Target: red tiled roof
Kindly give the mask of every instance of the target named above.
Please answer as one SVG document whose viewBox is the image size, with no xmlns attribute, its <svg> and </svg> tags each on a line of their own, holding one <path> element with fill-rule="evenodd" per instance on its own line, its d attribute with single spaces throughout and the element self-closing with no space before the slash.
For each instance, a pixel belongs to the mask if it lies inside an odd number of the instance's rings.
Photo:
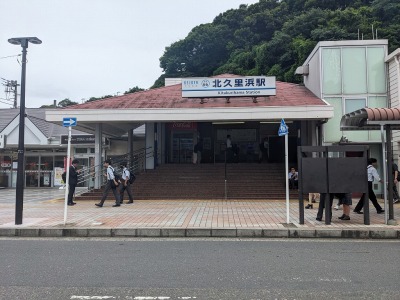
<svg viewBox="0 0 400 300">
<path fill-rule="evenodd" d="M 67 109 L 139 109 L 162 108 L 202 108 L 223 107 L 227 108 L 232 107 L 254 107 L 277 106 L 294 106 L 317 105 L 326 105 L 326 103 L 317 97 L 305 87 L 297 84 L 276 81 L 276 96 L 262 97 L 257 97 L 257 103 L 253 103 L 252 97 L 230 97 L 230 103 L 226 103 L 226 98 L 204 98 L 205 103 L 201 104 L 201 98 L 182 98 L 181 84 L 173 85 L 120 96 L 93 101 L 77 105 L 67 107 Z M 235 75 L 229 74 L 224 74 L 217 77 L 235 77 Z"/>
</svg>

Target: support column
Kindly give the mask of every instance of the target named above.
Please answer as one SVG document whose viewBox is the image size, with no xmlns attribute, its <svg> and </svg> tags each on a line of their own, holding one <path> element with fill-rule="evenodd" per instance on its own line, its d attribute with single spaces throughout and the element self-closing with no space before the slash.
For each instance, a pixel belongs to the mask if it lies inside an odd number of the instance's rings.
<svg viewBox="0 0 400 300">
<path fill-rule="evenodd" d="M 134 161 L 133 152 L 134 152 L 133 147 L 133 129 L 129 129 L 131 130 L 128 130 L 128 150 L 127 148 L 129 163 L 129 167 L 132 168 L 133 166 L 133 159 Z"/>
<path fill-rule="evenodd" d="M 154 158 L 155 142 L 154 131 L 155 123 L 146 123 L 145 132 L 145 137 L 147 153 L 146 156 L 146 169 L 154 169 Z"/>
<path fill-rule="evenodd" d="M 155 123 L 154 126 L 154 167 L 156 168 L 158 165 L 158 138 L 159 140 L 158 131 L 158 123 Z"/>
<path fill-rule="evenodd" d="M 387 155 L 387 162 L 388 192 L 388 225 L 397 225 L 397 223 L 395 219 L 394 218 L 394 214 L 393 193 L 394 180 L 393 175 L 393 163 L 392 142 L 391 125 L 386 125 L 386 137 L 387 145 L 386 143 Z"/>
<path fill-rule="evenodd" d="M 103 169 L 102 162 L 103 164 L 102 153 L 103 152 L 102 145 L 102 124 L 101 123 L 97 124 L 96 123 L 95 134 L 95 177 L 94 188 L 97 189 L 101 187 L 103 176 Z"/>
</svg>

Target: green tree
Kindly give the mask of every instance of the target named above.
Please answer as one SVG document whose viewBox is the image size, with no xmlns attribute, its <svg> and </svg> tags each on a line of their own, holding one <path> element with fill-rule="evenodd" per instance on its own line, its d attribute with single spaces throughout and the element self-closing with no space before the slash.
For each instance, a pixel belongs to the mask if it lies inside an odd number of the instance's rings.
<svg viewBox="0 0 400 300">
<path fill-rule="evenodd" d="M 129 90 L 124 92 L 125 96 L 127 94 L 134 93 L 146 90 L 142 88 L 140 88 L 137 86 L 134 87 L 130 88 Z"/>
<path fill-rule="evenodd" d="M 274 75 L 279 80 L 298 82 L 302 79 L 294 75 L 295 69 L 302 64 L 314 47 L 320 41 L 376 38 L 376 32 L 379 39 L 389 39 L 389 52 L 400 46 L 400 0 L 262 0 L 252 5 L 242 5 L 237 9 L 232 9 L 218 15 L 212 23 L 199 25 L 192 29 L 187 37 L 165 48 L 165 52 L 160 59 L 160 65 L 163 70 L 164 74 L 159 77 L 152 88 L 164 85 L 164 78 L 171 77 L 206 76 L 225 73 L 235 73 L 241 75 Z M 372 34 L 372 25 L 375 30 Z"/>
</svg>

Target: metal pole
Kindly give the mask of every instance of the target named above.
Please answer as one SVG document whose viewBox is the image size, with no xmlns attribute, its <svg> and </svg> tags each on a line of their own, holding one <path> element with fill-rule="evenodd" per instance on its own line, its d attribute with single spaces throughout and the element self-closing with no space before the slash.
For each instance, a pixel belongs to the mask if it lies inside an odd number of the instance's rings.
<svg viewBox="0 0 400 300">
<path fill-rule="evenodd" d="M 370 220 L 369 201 L 369 188 L 367 185 L 367 189 L 364 195 L 364 200 L 363 198 L 364 203 L 363 207 L 364 215 L 364 225 L 370 225 Z M 365 150 L 364 152 L 364 156 L 368 161 L 369 151 Z M 369 185 L 368 180 L 367 170 L 365 170 L 365 179 L 368 185 Z"/>
<path fill-rule="evenodd" d="M 285 137 L 285 164 L 286 172 L 285 170 L 286 186 L 286 214 L 287 216 L 286 221 L 288 225 L 290 222 L 290 214 L 289 191 L 289 186 L 288 179 L 289 181 L 288 174 L 289 167 L 288 164 L 288 134 L 286 134 Z"/>
<path fill-rule="evenodd" d="M 24 140 L 25 118 L 25 89 L 26 81 L 25 83 L 26 73 L 26 57 L 28 45 L 28 40 L 26 39 L 21 40 L 22 52 L 22 62 L 21 85 L 20 110 L 19 119 L 19 131 L 18 154 L 17 179 L 16 188 L 16 202 L 15 221 L 15 225 L 19 225 L 22 224 L 23 214 L 23 203 L 25 170 L 24 165 Z"/>
<path fill-rule="evenodd" d="M 18 86 L 17 81 L 12 81 L 14 88 L 14 108 L 17 108 L 17 97 L 18 93 L 17 92 L 17 88 Z"/>
<path fill-rule="evenodd" d="M 300 145 L 298 148 L 298 160 L 299 166 L 298 170 L 299 172 L 298 183 L 299 189 L 298 193 L 299 201 L 299 223 L 302 225 L 304 225 L 304 208 L 303 189 L 302 170 L 302 148 Z"/>
<path fill-rule="evenodd" d="M 386 129 L 387 153 L 387 165 L 388 169 L 387 173 L 388 177 L 388 224 L 394 222 L 394 216 L 393 197 L 393 189 L 394 183 L 393 172 L 393 163 L 392 158 L 393 160 L 392 149 L 391 145 L 392 147 L 391 130 L 390 125 L 386 125 Z"/>
<path fill-rule="evenodd" d="M 224 174 L 225 178 L 224 176 L 225 180 L 225 200 L 227 200 L 227 148 L 225 151 L 225 176 Z"/>
<path fill-rule="evenodd" d="M 382 150 L 382 158 L 383 178 L 383 183 L 384 199 L 385 219 L 385 224 L 387 224 L 388 220 L 388 216 L 387 193 L 387 170 L 385 142 L 384 125 L 381 125 L 381 130 Z"/>
<path fill-rule="evenodd" d="M 67 151 L 67 158 L 66 169 L 67 167 L 66 174 L 66 183 L 65 192 L 64 215 L 64 225 L 66 225 L 67 215 L 67 210 L 68 206 L 67 205 L 68 201 L 69 185 L 69 175 L 70 167 L 69 169 L 70 164 L 71 148 L 71 136 L 72 128 L 73 127 L 69 126 L 68 142 Z"/>
</svg>

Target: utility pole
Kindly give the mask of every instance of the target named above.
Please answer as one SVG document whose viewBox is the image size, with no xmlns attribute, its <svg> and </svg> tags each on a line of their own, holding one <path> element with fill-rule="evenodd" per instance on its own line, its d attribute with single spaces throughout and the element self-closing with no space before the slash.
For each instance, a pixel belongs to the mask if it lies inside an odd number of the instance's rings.
<svg viewBox="0 0 400 300">
<path fill-rule="evenodd" d="M 17 108 L 18 107 L 17 102 L 18 89 L 17 88 L 19 85 L 16 80 L 6 80 L 6 82 L 2 84 L 6 87 L 5 92 L 7 94 L 6 98 L 8 98 L 8 94 L 11 93 L 15 94 L 14 95 L 13 108 Z"/>
</svg>

